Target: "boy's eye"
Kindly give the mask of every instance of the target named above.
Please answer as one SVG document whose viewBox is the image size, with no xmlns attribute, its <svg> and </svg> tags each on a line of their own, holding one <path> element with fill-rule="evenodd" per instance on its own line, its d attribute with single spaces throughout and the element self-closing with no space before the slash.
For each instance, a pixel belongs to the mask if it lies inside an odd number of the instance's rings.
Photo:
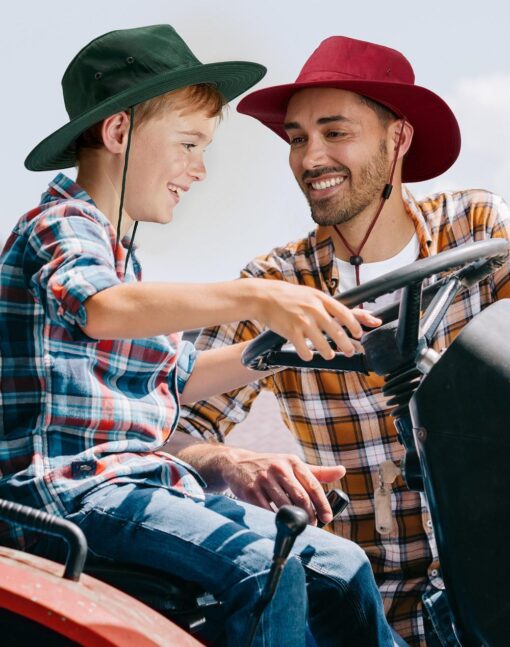
<svg viewBox="0 0 510 647">
<path fill-rule="evenodd" d="M 188 151 L 192 151 L 191 150 L 196 147 L 196 144 L 190 143 L 183 143 L 184 148 Z"/>
</svg>

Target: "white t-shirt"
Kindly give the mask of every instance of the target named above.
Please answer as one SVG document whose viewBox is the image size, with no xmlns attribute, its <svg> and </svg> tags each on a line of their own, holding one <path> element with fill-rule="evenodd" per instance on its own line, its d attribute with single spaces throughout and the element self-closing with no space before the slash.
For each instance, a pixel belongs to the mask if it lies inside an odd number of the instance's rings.
<svg viewBox="0 0 510 647">
<path fill-rule="evenodd" d="M 414 262 L 418 259 L 420 250 L 419 241 L 416 232 L 411 239 L 401 251 L 394 256 L 383 261 L 370 263 L 362 263 L 360 267 L 360 283 L 363 284 L 371 280 L 379 277 L 387 273 Z M 340 294 L 356 286 L 355 266 L 338 258 L 336 260 L 340 278 L 339 287 Z M 364 304 L 369 310 L 375 310 L 399 300 L 401 291 L 399 291 L 381 296 L 373 302 Z"/>
</svg>

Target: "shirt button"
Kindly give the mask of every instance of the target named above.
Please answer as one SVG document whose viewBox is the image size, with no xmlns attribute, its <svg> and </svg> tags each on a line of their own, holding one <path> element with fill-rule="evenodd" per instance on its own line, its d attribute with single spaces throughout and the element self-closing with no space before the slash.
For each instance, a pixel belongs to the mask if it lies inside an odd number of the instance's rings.
<svg viewBox="0 0 510 647">
<path fill-rule="evenodd" d="M 430 572 L 431 577 L 437 577 L 438 575 L 438 570 L 436 569 L 432 569 Z"/>
<path fill-rule="evenodd" d="M 428 528 L 432 528 L 432 522 L 430 518 L 428 521 L 427 519 L 427 524 L 426 524 Z"/>
</svg>

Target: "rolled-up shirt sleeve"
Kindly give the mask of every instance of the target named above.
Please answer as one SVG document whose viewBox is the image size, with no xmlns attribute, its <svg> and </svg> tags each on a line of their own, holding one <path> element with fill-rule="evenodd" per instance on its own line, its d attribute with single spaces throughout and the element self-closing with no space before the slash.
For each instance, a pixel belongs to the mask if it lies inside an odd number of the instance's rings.
<svg viewBox="0 0 510 647">
<path fill-rule="evenodd" d="M 200 351 L 198 351 L 190 341 L 180 341 L 178 349 L 178 354 L 176 366 L 177 382 L 177 386 L 179 394 L 182 394 L 186 385 L 187 381 L 191 375 Z"/>
<path fill-rule="evenodd" d="M 91 296 L 105 289 L 121 283 L 115 271 L 112 245 L 104 224 L 94 216 L 69 206 L 57 206 L 41 216 L 27 234 L 28 238 L 24 259 L 23 269 L 29 289 L 34 298 L 42 307 L 53 324 L 61 325 L 72 339 L 83 338 L 82 328 L 87 322 L 87 313 L 83 304 Z"/>
</svg>

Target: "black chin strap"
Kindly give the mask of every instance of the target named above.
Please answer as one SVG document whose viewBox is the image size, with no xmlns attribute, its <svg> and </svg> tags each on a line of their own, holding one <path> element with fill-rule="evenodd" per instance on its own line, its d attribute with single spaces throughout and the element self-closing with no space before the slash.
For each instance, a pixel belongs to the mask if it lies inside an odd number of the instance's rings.
<svg viewBox="0 0 510 647">
<path fill-rule="evenodd" d="M 131 106 L 129 110 L 130 121 L 127 144 L 125 154 L 120 200 L 117 225 L 115 251 L 115 259 L 117 259 L 118 248 L 121 238 L 121 227 L 125 194 L 126 182 L 129 158 L 129 154 L 131 145 L 134 122 L 134 106 Z M 124 271 L 126 272 L 129 259 L 131 255 L 138 221 L 136 221 L 126 257 Z"/>
<path fill-rule="evenodd" d="M 130 240 L 128 249 L 125 262 L 125 272 L 126 272 L 128 264 L 132 251 L 135 237 L 139 222 L 140 221 L 135 221 L 131 238 Z"/>
</svg>

